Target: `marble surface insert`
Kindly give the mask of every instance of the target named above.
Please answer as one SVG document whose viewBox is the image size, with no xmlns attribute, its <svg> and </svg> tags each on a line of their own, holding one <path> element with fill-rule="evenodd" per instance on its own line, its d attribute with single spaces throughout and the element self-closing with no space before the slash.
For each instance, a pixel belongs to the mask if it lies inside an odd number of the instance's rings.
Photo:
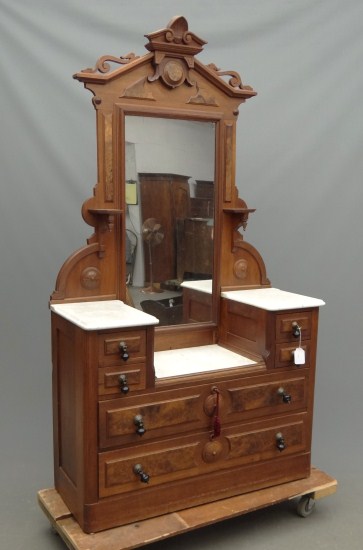
<svg viewBox="0 0 363 550">
<path fill-rule="evenodd" d="M 244 367 L 256 364 L 256 362 L 244 356 L 238 354 L 216 344 L 171 350 L 155 352 L 154 357 L 155 375 L 158 379 L 162 378 L 187 375 L 239 367 Z"/>
<path fill-rule="evenodd" d="M 222 292 L 221 297 L 270 311 L 279 311 L 293 309 L 300 309 L 323 306 L 325 303 L 323 300 L 302 295 L 280 290 L 275 288 L 260 288 L 260 289 L 228 291 Z"/>
<path fill-rule="evenodd" d="M 210 279 L 206 279 L 206 280 L 184 281 L 181 283 L 181 287 L 190 289 L 210 294 L 212 294 L 212 280 Z"/>
<path fill-rule="evenodd" d="M 118 300 L 109 300 L 107 301 L 97 301 L 57 304 L 51 304 L 50 309 L 57 314 L 85 330 L 102 330 L 116 328 L 124 328 L 158 324 L 159 320 L 155 317 L 129 306 Z"/>
</svg>

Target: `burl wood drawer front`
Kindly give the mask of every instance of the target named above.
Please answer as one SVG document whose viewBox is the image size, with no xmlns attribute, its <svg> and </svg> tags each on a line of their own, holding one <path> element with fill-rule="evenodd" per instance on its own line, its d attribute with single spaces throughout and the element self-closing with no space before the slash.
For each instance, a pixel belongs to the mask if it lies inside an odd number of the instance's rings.
<svg viewBox="0 0 363 550">
<path fill-rule="evenodd" d="M 104 497 L 142 489 L 146 491 L 150 487 L 180 480 L 184 480 L 231 468 L 299 453 L 306 449 L 307 433 L 304 414 L 293 417 L 276 419 L 275 422 L 257 422 L 223 430 L 220 436 L 211 441 L 207 434 L 199 434 L 172 439 L 157 443 L 150 443 L 140 447 L 134 447 L 99 454 L 99 496 Z M 143 482 L 139 472 L 148 476 L 147 482 Z"/>
<path fill-rule="evenodd" d="M 294 344 L 277 344 L 275 348 L 275 367 L 279 368 L 282 367 L 289 367 L 295 365 L 293 351 L 298 347 L 298 343 Z M 305 352 L 305 361 L 304 365 L 299 365 L 299 367 L 309 367 L 310 363 L 311 345 L 309 341 L 304 341 L 301 346 Z"/>
<path fill-rule="evenodd" d="M 134 362 L 138 362 L 146 357 L 146 330 L 133 330 L 131 331 L 121 331 L 109 333 L 104 333 L 100 334 L 98 339 L 99 357 L 99 365 L 102 367 L 116 364 L 116 362 L 129 364 Z M 120 347 L 121 342 L 125 343 L 127 347 L 127 352 L 129 356 L 128 360 L 124 362 L 121 358 Z"/>
<path fill-rule="evenodd" d="M 143 363 L 129 364 L 126 363 L 110 367 L 105 367 L 98 370 L 98 381 L 99 395 L 101 396 L 105 395 L 120 394 L 120 396 L 124 396 L 121 390 L 122 386 L 120 382 L 120 376 L 122 375 L 126 376 L 127 384 L 130 390 L 141 390 L 146 388 L 146 375 L 145 364 Z"/>
<path fill-rule="evenodd" d="M 242 412 L 246 413 L 250 411 L 254 413 L 268 414 L 290 412 L 299 408 L 305 408 L 307 404 L 308 380 L 305 376 L 277 379 L 272 382 L 256 383 L 252 385 L 244 386 L 236 386 L 228 390 L 230 397 L 231 406 L 230 413 L 231 416 Z"/>
<path fill-rule="evenodd" d="M 307 415 L 300 415 L 293 418 L 281 419 L 274 422 L 273 425 L 248 428 L 232 434 L 226 434 L 230 449 L 228 457 L 230 461 L 239 458 L 240 463 L 248 463 L 271 459 L 281 454 L 287 455 L 301 452 L 307 449 Z"/>
<path fill-rule="evenodd" d="M 294 336 L 293 331 L 293 323 L 296 322 L 301 329 L 301 336 L 303 340 L 311 338 L 312 314 L 311 311 L 299 311 L 291 313 L 276 314 L 276 341 L 283 342 L 281 341 L 296 342 L 297 346 L 299 342 L 299 338 Z"/>
<path fill-rule="evenodd" d="M 99 403 L 99 424 L 100 428 L 99 441 L 101 448 L 107 448 L 113 446 L 131 443 L 141 443 L 160 436 L 171 435 L 210 425 L 211 421 L 210 417 L 206 416 L 203 411 L 203 399 L 200 393 L 194 389 L 194 393 L 179 390 L 171 392 L 164 396 L 159 395 L 156 401 L 155 395 L 143 396 L 139 398 L 127 398 L 127 402 L 121 399 L 110 400 Z M 142 422 L 145 433 L 140 436 L 137 431 L 138 425 L 134 417 L 141 417 Z"/>
<path fill-rule="evenodd" d="M 99 496 L 103 497 L 134 490 L 147 489 L 148 484 L 141 482 L 140 477 L 134 470 L 136 465 L 140 465 L 144 474 L 148 475 L 153 486 L 187 477 L 197 468 L 197 450 L 199 442 L 194 440 L 179 444 L 181 440 L 174 440 L 174 445 L 166 448 L 161 448 L 155 444 L 146 445 L 141 448 L 99 454 Z"/>
</svg>

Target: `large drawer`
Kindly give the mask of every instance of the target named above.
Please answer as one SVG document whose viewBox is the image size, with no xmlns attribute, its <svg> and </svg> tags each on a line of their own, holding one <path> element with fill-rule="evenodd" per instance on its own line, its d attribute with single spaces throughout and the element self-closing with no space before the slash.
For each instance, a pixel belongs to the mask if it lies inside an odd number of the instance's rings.
<svg viewBox="0 0 363 550">
<path fill-rule="evenodd" d="M 307 404 L 308 380 L 303 374 L 291 376 L 272 374 L 267 375 L 235 379 L 213 385 L 209 384 L 196 387 L 157 392 L 144 395 L 107 400 L 99 403 L 99 444 L 103 449 L 126 444 L 141 443 L 157 438 L 195 431 L 204 428 L 212 434 L 214 417 L 217 413 L 223 425 L 233 422 L 241 422 L 266 415 L 283 414 L 305 409 Z M 140 436 L 138 432 L 137 417 L 141 417 L 144 434 Z"/>
<path fill-rule="evenodd" d="M 211 419 L 203 412 L 205 386 L 200 387 L 149 394 L 141 396 L 122 398 L 99 402 L 99 443 L 101 448 L 105 448 L 132 443 L 143 443 L 148 440 L 193 430 L 210 425 Z M 141 437 L 137 432 L 138 426 L 135 422 L 135 417 L 141 417 L 142 422 L 145 432 Z"/>
<path fill-rule="evenodd" d="M 104 497 L 140 489 L 175 481 L 203 475 L 218 470 L 229 469 L 242 465 L 271 460 L 286 455 L 303 452 L 308 447 L 308 434 L 307 415 L 302 414 L 293 416 L 277 418 L 273 421 L 261 421 L 228 428 L 222 431 L 221 435 L 213 440 L 203 433 L 166 440 L 104 453 L 99 454 L 99 496 Z M 140 476 L 135 470 L 135 466 L 140 468 L 142 473 L 150 477 L 147 483 L 143 483 Z"/>
<path fill-rule="evenodd" d="M 251 416 L 276 414 L 280 413 L 291 412 L 297 409 L 305 409 L 307 405 L 308 385 L 308 378 L 303 375 L 299 376 L 281 377 L 270 376 L 270 381 L 257 381 L 247 385 L 235 384 L 227 390 L 230 400 L 230 405 L 227 419 L 231 420 L 238 414 L 244 413 L 245 417 Z"/>
</svg>

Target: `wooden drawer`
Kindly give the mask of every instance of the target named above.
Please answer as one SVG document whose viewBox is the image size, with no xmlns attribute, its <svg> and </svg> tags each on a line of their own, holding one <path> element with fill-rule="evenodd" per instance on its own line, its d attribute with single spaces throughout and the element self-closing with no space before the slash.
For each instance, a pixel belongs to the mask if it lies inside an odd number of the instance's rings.
<svg viewBox="0 0 363 550">
<path fill-rule="evenodd" d="M 99 442 L 101 449 L 131 443 L 143 443 L 153 438 L 177 434 L 210 425 L 211 421 L 210 417 L 206 416 L 203 410 L 203 385 L 202 387 L 183 390 L 176 390 L 155 394 L 155 393 L 144 396 L 129 397 L 125 400 L 119 399 L 110 400 L 99 403 Z M 135 417 L 141 415 L 143 424 L 146 431 L 141 437 L 136 431 Z"/>
<path fill-rule="evenodd" d="M 141 447 L 131 448 L 126 450 L 103 453 L 99 455 L 99 496 L 103 497 L 125 492 L 141 489 L 147 489 L 148 485 L 142 483 L 134 471 L 135 465 L 140 464 L 146 474 L 150 476 L 150 486 L 176 480 L 190 475 L 197 467 L 196 459 L 198 455 L 197 449 L 200 441 L 195 438 L 181 438 L 181 439 L 160 443 L 146 444 Z"/>
<path fill-rule="evenodd" d="M 276 314 L 276 341 L 280 342 L 284 341 L 293 342 L 299 343 L 299 338 L 293 335 L 293 327 L 292 325 L 295 321 L 301 329 L 301 336 L 303 340 L 311 338 L 312 316 L 312 311 L 297 311 L 295 312 L 291 312 Z"/>
<path fill-rule="evenodd" d="M 225 434 L 229 444 L 229 450 L 228 459 L 231 460 L 238 458 L 242 463 L 248 463 L 265 460 L 269 460 L 282 454 L 288 454 L 301 452 L 307 450 L 308 438 L 307 414 L 303 413 L 294 417 L 282 417 L 271 422 L 251 425 L 247 425 L 230 433 Z M 282 443 L 282 448 L 277 446 Z"/>
<path fill-rule="evenodd" d="M 307 442 L 306 415 L 295 415 L 295 417 L 277 419 L 273 422 L 262 422 L 229 428 L 213 441 L 204 433 L 164 441 L 159 443 L 149 443 L 142 446 L 102 453 L 99 456 L 99 496 L 104 497 L 142 489 L 176 481 L 236 467 L 302 452 L 306 449 Z M 136 465 L 140 465 L 143 472 L 149 476 L 149 483 L 142 483 L 134 469 Z M 281 434 L 285 447 L 280 451 L 277 445 Z"/>
<path fill-rule="evenodd" d="M 134 390 L 143 390 L 146 386 L 146 371 L 144 363 L 132 363 L 128 365 L 128 363 L 124 363 L 122 364 L 110 367 L 104 367 L 98 370 L 98 392 L 100 396 L 107 395 L 118 394 L 121 396 L 127 396 L 121 390 L 120 380 L 119 379 L 120 375 L 125 375 L 127 383 L 131 391 Z"/>
<path fill-rule="evenodd" d="M 293 351 L 298 347 L 298 343 L 293 344 L 277 344 L 275 348 L 275 367 L 279 368 L 284 367 L 288 367 L 295 366 L 294 361 Z M 301 367 L 308 367 L 310 363 L 311 347 L 311 343 L 308 341 L 303 341 L 301 346 L 305 352 L 305 365 L 295 365 Z"/>
<path fill-rule="evenodd" d="M 237 414 L 243 413 L 247 416 L 250 413 L 263 415 L 290 412 L 297 409 L 306 408 L 307 404 L 308 380 L 305 376 L 295 377 L 275 378 L 270 382 L 259 382 L 245 386 L 235 385 L 228 390 L 231 405 L 229 414 L 231 418 Z"/>
<path fill-rule="evenodd" d="M 101 367 L 114 365 L 118 363 L 127 364 L 135 362 L 145 361 L 146 355 L 146 330 L 136 330 L 101 333 L 98 338 L 99 364 Z M 119 346 L 122 341 L 126 344 L 129 357 L 127 361 L 122 361 Z"/>
</svg>

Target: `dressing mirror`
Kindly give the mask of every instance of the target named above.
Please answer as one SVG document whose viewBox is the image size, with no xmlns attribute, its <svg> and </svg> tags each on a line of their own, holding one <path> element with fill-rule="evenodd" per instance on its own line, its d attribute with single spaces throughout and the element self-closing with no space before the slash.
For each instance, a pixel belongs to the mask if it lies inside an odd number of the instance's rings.
<svg viewBox="0 0 363 550">
<path fill-rule="evenodd" d="M 215 177 L 215 124 L 210 122 L 137 116 L 127 116 L 125 123 L 125 141 L 126 161 L 125 165 L 126 197 L 126 249 L 127 281 L 130 297 L 134 306 L 156 316 L 162 325 L 179 324 L 190 321 L 183 314 L 183 283 L 190 281 L 208 281 L 211 291 L 213 271 L 213 244 Z M 209 308 L 209 315 L 199 321 L 211 321 L 211 312 Z"/>
</svg>

